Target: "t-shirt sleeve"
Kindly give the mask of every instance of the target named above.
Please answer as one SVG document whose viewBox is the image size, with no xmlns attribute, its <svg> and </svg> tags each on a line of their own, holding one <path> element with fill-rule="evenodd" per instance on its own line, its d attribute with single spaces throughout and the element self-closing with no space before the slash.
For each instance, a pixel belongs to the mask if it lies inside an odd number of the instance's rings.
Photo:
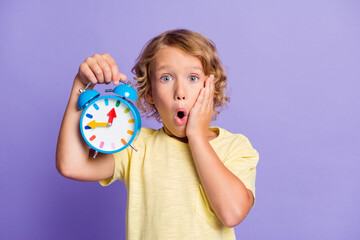
<svg viewBox="0 0 360 240">
<path fill-rule="evenodd" d="M 255 190 L 256 168 L 257 164 L 259 160 L 259 155 L 256 149 L 254 149 L 248 139 L 244 136 L 240 134 L 241 138 L 236 141 L 232 144 L 230 146 L 228 157 L 225 159 L 224 164 L 228 169 L 242 181 L 246 188 L 252 191 L 254 198 L 255 203 Z"/>
<path fill-rule="evenodd" d="M 99 183 L 103 186 L 107 186 L 114 182 L 114 181 L 119 180 L 125 182 L 127 182 L 130 162 L 131 154 L 130 150 L 129 149 L 130 147 L 127 148 L 119 152 L 113 154 L 114 159 L 115 163 L 113 175 L 110 177 L 106 179 L 99 181 Z"/>
</svg>

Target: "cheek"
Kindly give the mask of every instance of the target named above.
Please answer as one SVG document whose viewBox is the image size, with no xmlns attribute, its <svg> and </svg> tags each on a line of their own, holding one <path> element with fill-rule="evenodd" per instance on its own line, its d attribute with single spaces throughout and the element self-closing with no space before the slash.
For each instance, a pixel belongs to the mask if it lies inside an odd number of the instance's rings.
<svg viewBox="0 0 360 240">
<path fill-rule="evenodd" d="M 158 111 L 163 111 L 161 110 L 165 109 L 170 105 L 171 101 L 168 100 L 172 97 L 169 95 L 169 91 L 165 91 L 162 89 L 154 89 L 153 92 L 153 96 L 154 104 Z"/>
<path fill-rule="evenodd" d="M 161 89 L 154 87 L 152 92 L 154 101 L 155 103 L 157 102 L 161 102 L 164 97 L 164 91 L 161 90 Z"/>
<path fill-rule="evenodd" d="M 201 82 L 202 83 L 196 84 L 197 85 L 191 87 L 190 89 L 191 93 L 189 96 L 192 98 L 190 99 L 188 99 L 193 101 L 195 102 L 197 99 L 199 95 L 201 90 L 204 86 L 202 85 L 205 85 Z"/>
</svg>

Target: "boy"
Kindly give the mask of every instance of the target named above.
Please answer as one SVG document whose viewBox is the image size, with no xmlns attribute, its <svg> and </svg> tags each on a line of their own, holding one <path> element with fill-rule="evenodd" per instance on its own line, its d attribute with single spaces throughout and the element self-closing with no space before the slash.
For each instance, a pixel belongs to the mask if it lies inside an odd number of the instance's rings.
<svg viewBox="0 0 360 240">
<path fill-rule="evenodd" d="M 255 179 L 258 154 L 246 137 L 240 134 L 232 134 L 219 127 L 209 127 L 211 120 L 219 113 L 215 108 L 220 107 L 228 101 L 223 92 L 226 85 L 226 76 L 213 43 L 201 34 L 185 29 L 166 31 L 149 41 L 138 58 L 133 70 L 137 84 L 139 97 L 138 104 L 139 109 L 162 121 L 164 127 L 158 130 L 142 128 L 140 135 L 134 143 L 138 151 L 128 148 L 112 155 L 100 154 L 93 160 L 88 147 L 81 137 L 78 126 L 81 113 L 76 108 L 78 89 L 82 89 L 89 83 L 111 83 L 118 84 L 119 79 L 126 80 L 126 76 L 119 72 L 117 65 L 109 54 L 95 55 L 86 59 L 80 67 L 74 82 L 72 91 L 60 131 L 57 150 L 56 168 L 63 176 L 80 181 L 100 181 L 101 185 L 105 186 L 117 180 L 124 181 L 128 191 L 126 231 L 128 239 L 235 239 L 233 227 L 239 224 L 247 215 L 254 203 Z"/>
</svg>

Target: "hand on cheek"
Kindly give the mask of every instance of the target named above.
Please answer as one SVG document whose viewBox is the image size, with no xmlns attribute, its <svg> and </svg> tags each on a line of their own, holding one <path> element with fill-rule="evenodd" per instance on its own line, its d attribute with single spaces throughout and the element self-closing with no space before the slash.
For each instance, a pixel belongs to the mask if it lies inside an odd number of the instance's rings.
<svg viewBox="0 0 360 240">
<path fill-rule="evenodd" d="M 186 134 L 188 138 L 193 138 L 200 137 L 207 138 L 208 131 L 213 113 L 213 109 L 214 87 L 214 76 L 210 75 L 205 82 L 205 87 L 200 90 L 198 97 L 193 107 L 190 111 L 186 129 Z"/>
</svg>

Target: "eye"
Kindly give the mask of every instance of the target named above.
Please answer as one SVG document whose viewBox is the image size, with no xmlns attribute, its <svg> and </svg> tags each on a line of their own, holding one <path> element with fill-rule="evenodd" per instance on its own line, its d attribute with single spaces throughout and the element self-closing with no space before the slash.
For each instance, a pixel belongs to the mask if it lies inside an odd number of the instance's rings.
<svg viewBox="0 0 360 240">
<path fill-rule="evenodd" d="M 189 79 L 190 82 L 194 82 L 198 81 L 199 78 L 196 76 L 190 76 Z"/>
<path fill-rule="evenodd" d="M 171 80 L 171 77 L 167 75 L 163 76 L 160 78 L 163 82 L 167 82 Z"/>
</svg>

